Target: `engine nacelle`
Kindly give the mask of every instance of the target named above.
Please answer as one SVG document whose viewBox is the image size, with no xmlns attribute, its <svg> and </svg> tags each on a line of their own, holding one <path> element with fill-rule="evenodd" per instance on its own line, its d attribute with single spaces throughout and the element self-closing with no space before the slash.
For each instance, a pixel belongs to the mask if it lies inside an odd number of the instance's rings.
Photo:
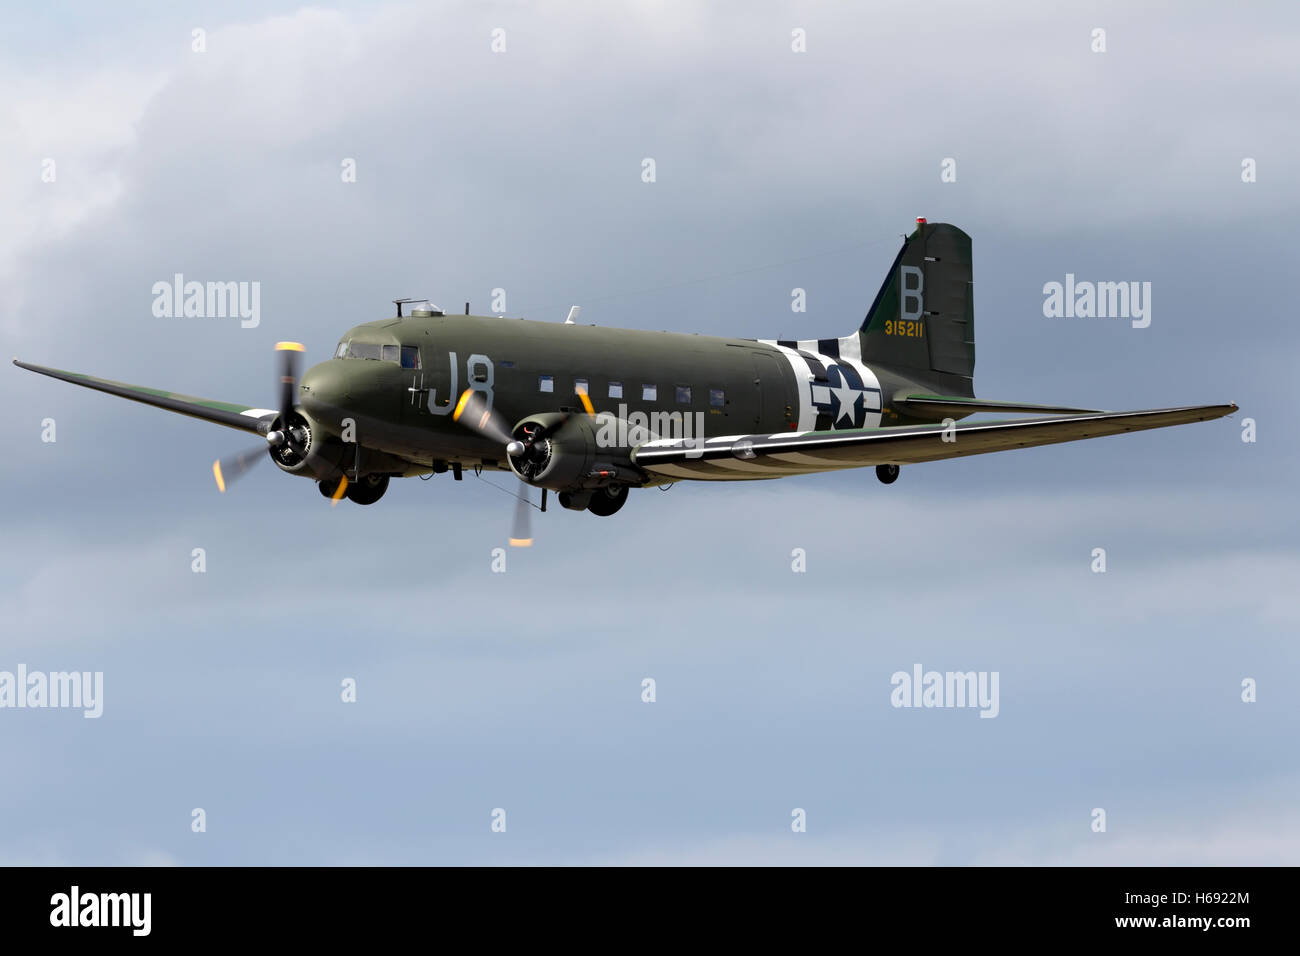
<svg viewBox="0 0 1300 956">
<path fill-rule="evenodd" d="M 293 411 L 288 423 L 298 446 L 297 450 L 284 440 L 268 448 L 271 459 L 282 471 L 318 481 L 335 479 L 346 473 L 350 480 L 355 480 L 355 470 L 358 466 L 361 475 L 375 475 L 406 476 L 426 473 L 429 469 L 373 448 L 360 448 L 359 461 L 357 447 L 328 432 L 309 416 L 300 411 Z M 278 417 L 266 430 L 268 434 L 285 431 L 285 423 Z"/>
<path fill-rule="evenodd" d="M 525 444 L 526 450 L 521 456 L 507 456 L 510 467 L 524 482 L 558 492 L 597 488 L 616 483 L 639 484 L 644 478 L 631 462 L 629 448 L 601 446 L 599 424 L 592 417 L 583 414 L 543 413 L 521 421 L 513 430 L 513 437 Z"/>
<path fill-rule="evenodd" d="M 341 440 L 331 435 L 303 413 L 296 411 L 291 414 L 287 423 L 277 418 L 270 428 L 274 431 L 284 431 L 286 427 L 292 429 L 300 450 L 295 450 L 287 441 L 270 449 L 270 457 L 277 467 L 288 473 L 319 480 L 337 477 L 342 474 L 344 465 L 351 465 L 352 455 Z"/>
</svg>

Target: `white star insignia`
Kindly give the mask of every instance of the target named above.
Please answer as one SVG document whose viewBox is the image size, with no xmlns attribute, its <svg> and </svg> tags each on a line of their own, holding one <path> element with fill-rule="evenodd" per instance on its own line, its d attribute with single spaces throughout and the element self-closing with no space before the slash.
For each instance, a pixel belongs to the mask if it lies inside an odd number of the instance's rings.
<svg viewBox="0 0 1300 956">
<path fill-rule="evenodd" d="M 842 377 L 839 385 L 830 387 L 830 391 L 834 393 L 839 409 L 839 415 L 833 420 L 837 425 L 842 418 L 848 417 L 851 423 L 855 418 L 854 407 L 858 398 L 863 393 L 853 390 Z"/>
</svg>

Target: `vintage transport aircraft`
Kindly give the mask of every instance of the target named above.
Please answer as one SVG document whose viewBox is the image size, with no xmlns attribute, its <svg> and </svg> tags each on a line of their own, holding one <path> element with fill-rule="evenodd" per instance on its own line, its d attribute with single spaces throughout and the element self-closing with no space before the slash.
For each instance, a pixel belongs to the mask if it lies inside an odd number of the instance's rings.
<svg viewBox="0 0 1300 956">
<path fill-rule="evenodd" d="M 458 481 L 464 468 L 510 470 L 529 486 L 557 492 L 562 506 L 607 517 L 622 508 L 630 490 L 685 480 L 747 480 L 873 466 L 881 482 L 892 483 L 904 465 L 1215 419 L 1238 410 L 1234 404 L 1117 412 L 976 399 L 972 382 L 975 358 L 970 237 L 955 226 L 916 220 L 859 329 L 839 338 L 765 341 L 587 326 L 565 323 L 447 314 L 425 301 L 395 300 L 397 317 L 359 325 L 345 334 L 332 358 L 296 377 L 298 343 L 281 343 L 281 385 L 278 410 L 207 400 L 19 362 L 23 369 L 259 435 L 261 445 L 212 465 L 219 489 L 267 454 L 284 472 L 313 479 L 327 498 L 371 505 L 384 495 L 391 478 L 451 471 Z M 512 544 L 529 543 L 527 488 L 517 507 Z M 957 419 L 984 412 L 1037 416 L 957 424 Z"/>
</svg>

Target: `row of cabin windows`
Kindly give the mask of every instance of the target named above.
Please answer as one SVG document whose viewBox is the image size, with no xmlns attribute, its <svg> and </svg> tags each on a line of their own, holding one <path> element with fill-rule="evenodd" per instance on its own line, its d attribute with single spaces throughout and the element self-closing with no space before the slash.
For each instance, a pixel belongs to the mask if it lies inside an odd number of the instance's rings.
<svg viewBox="0 0 1300 956">
<path fill-rule="evenodd" d="M 339 344 L 334 358 L 363 359 L 399 363 L 403 369 L 420 369 L 420 363 L 418 347 L 412 346 L 384 345 L 342 341 Z"/>
<path fill-rule="evenodd" d="M 383 345 L 341 341 L 336 351 L 335 358 L 360 359 L 399 363 L 403 369 L 417 369 L 421 368 L 418 348 L 414 346 Z M 676 403 L 690 405 L 693 401 L 693 388 L 688 385 L 674 385 Z M 725 391 L 720 388 L 708 388 L 710 407 L 722 408 L 726 405 Z M 657 402 L 658 385 L 642 383 L 641 388 L 641 399 L 646 402 Z M 553 375 L 544 374 L 539 376 L 539 392 L 554 393 L 555 379 Z M 608 398 L 624 399 L 624 387 L 622 382 L 611 380 L 608 384 Z M 588 393 L 588 379 L 576 378 L 574 384 L 574 392 Z"/>
<path fill-rule="evenodd" d="M 674 385 L 676 403 L 690 405 L 693 401 L 693 388 L 688 385 Z M 725 390 L 720 388 L 708 388 L 710 406 L 720 408 L 726 405 Z M 647 402 L 657 402 L 658 385 L 642 383 L 641 388 L 641 400 Z M 553 375 L 543 374 L 538 377 L 539 391 L 543 393 L 553 393 L 555 389 L 555 379 Z M 624 399 L 624 384 L 618 381 L 609 381 L 608 386 L 608 397 L 612 399 Z M 574 382 L 574 393 L 588 393 L 588 379 L 576 378 Z"/>
</svg>

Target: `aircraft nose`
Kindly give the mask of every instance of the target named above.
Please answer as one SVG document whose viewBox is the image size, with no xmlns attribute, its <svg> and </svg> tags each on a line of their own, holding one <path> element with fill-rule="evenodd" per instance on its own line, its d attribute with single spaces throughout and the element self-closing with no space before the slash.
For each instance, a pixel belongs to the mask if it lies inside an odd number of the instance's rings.
<svg viewBox="0 0 1300 956">
<path fill-rule="evenodd" d="M 299 384 L 299 402 L 303 409 L 318 420 L 337 425 L 342 419 L 345 406 L 350 398 L 348 384 L 336 359 L 312 367 L 303 374 Z"/>
</svg>

